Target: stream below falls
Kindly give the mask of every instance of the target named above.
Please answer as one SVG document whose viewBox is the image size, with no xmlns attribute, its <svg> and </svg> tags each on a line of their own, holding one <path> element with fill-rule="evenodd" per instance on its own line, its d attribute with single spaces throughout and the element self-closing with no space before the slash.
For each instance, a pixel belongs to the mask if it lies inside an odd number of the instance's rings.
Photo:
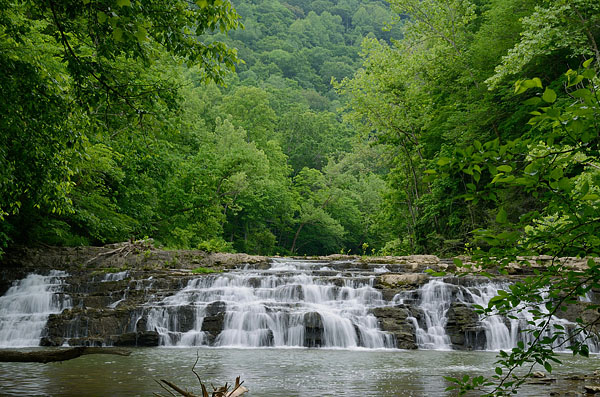
<svg viewBox="0 0 600 397">
<path fill-rule="evenodd" d="M 449 384 L 442 376 L 487 375 L 493 373 L 495 354 L 490 352 L 373 350 L 339 350 L 294 348 L 286 349 L 270 348 L 252 349 L 220 348 L 134 348 L 130 357 L 92 355 L 61 363 L 40 364 L 18 363 L 0 363 L 0 396 L 151 396 L 154 392 L 166 394 L 153 380 L 167 379 L 185 388 L 199 391 L 197 380 L 191 370 L 198 352 L 200 358 L 196 369 L 205 383 L 219 385 L 233 381 L 238 374 L 250 391 L 247 396 L 275 397 L 334 396 L 449 396 L 454 394 L 443 391 Z M 560 356 L 565 364 L 556 367 L 552 375 L 558 380 L 547 385 L 527 385 L 519 392 L 519 396 L 546 396 L 553 392 L 563 393 L 567 391 L 583 393 L 583 382 L 565 380 L 561 374 L 588 374 L 600 368 L 600 360 L 596 357 L 585 360 L 566 354 Z"/>
</svg>

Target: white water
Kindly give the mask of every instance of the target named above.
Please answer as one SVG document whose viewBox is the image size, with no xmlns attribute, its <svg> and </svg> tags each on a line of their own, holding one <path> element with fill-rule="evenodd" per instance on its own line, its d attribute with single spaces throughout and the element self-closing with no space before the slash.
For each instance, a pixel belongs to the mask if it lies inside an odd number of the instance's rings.
<svg viewBox="0 0 600 397">
<path fill-rule="evenodd" d="M 0 297 L 0 347 L 25 347 L 38 346 L 49 315 L 59 313 L 63 310 L 72 306 L 71 299 L 67 296 L 60 294 L 66 273 L 59 271 L 51 271 L 48 276 L 32 274 L 17 282 L 7 291 L 5 295 Z"/>
<path fill-rule="evenodd" d="M 453 285 L 438 279 L 433 279 L 419 289 L 419 302 L 418 306 L 423 312 L 424 319 L 419 322 L 415 317 L 411 318 L 416 331 L 417 344 L 420 349 L 446 350 L 451 349 L 450 340 L 445 328 L 448 320 L 447 314 L 450 307 L 453 302 L 486 307 L 492 298 L 498 295 L 498 290 L 509 290 L 509 284 L 488 282 L 478 286 L 466 287 Z M 522 342 L 527 346 L 535 340 L 533 334 L 522 330 L 530 327 L 528 323 L 535 318 L 525 306 L 519 305 L 513 314 L 515 318 L 508 318 L 497 315 L 480 316 L 479 321 L 485 335 L 485 350 L 491 351 L 506 350 L 516 347 L 518 342 Z M 555 325 L 562 326 L 567 333 L 575 324 L 568 320 L 552 316 L 550 320 L 550 325 L 542 337 L 551 337 L 556 330 Z M 559 351 L 566 351 L 570 344 L 564 337 L 559 337 L 552 346 Z M 591 353 L 600 351 L 598 342 L 594 340 L 587 340 Z M 393 298 L 395 303 L 402 303 L 404 294 L 400 294 Z M 543 304 L 534 308 L 543 313 L 549 313 Z M 586 338 L 582 335 L 578 335 L 575 339 L 582 341 Z"/>
<path fill-rule="evenodd" d="M 109 273 L 105 274 L 101 282 L 111 282 L 120 281 L 124 280 L 130 276 L 129 271 L 128 270 L 120 272 L 114 273 Z M 116 300 L 106 306 L 109 308 L 114 309 L 122 302 L 126 300 L 129 292 L 129 283 L 125 288 L 122 294 L 120 299 Z M 112 292 L 111 295 L 112 298 Z"/>
<path fill-rule="evenodd" d="M 377 319 L 369 312 L 370 308 L 385 305 L 380 292 L 372 287 L 373 278 L 351 278 L 338 275 L 334 277 L 318 276 L 325 263 L 293 260 L 275 260 L 269 270 L 263 271 L 246 269 L 217 276 L 209 276 L 191 280 L 186 287 L 177 293 L 151 306 L 148 312 L 147 330 L 158 330 L 163 345 L 188 346 L 208 344 L 206 333 L 201 328 L 211 304 L 222 302 L 226 308 L 223 330 L 214 341 L 215 346 L 259 347 L 264 346 L 288 347 L 371 348 L 394 348 L 392 337 L 378 329 Z M 191 328 L 181 327 L 184 322 L 189 327 L 193 321 Z M 195 317 L 190 321 L 189 315 Z"/>
<path fill-rule="evenodd" d="M 508 290 L 509 284 L 485 282 L 475 286 L 465 287 L 434 279 L 417 290 L 396 295 L 391 302 L 384 301 L 380 292 L 373 288 L 374 275 L 355 270 L 334 271 L 338 264 L 322 262 L 275 259 L 268 270 L 246 268 L 228 273 L 205 276 L 190 280 L 186 286 L 174 295 L 158 298 L 144 294 L 149 302 L 142 314 L 147 317 L 146 329 L 159 331 L 161 344 L 167 346 L 195 346 L 206 345 L 236 347 L 273 347 L 382 348 L 394 348 L 393 337 L 379 329 L 377 320 L 370 312 L 372 308 L 408 303 L 414 317 L 407 318 L 414 326 L 417 345 L 424 350 L 451 350 L 452 345 L 446 331 L 449 310 L 454 302 L 485 307 L 500 289 Z M 67 273 L 54 271 L 49 276 L 31 275 L 15 283 L 0 300 L 0 347 L 16 347 L 37 346 L 49 315 L 71 307 L 71 299 L 60 292 Z M 521 341 L 529 345 L 533 340 L 533 335 L 522 331 L 533 318 L 530 312 L 523 309 L 510 319 L 495 315 L 480 317 L 477 330 L 466 336 L 478 340 L 476 347 L 494 351 L 511 349 Z M 130 290 L 148 290 L 152 281 L 132 279 L 108 307 L 114 309 L 126 298 Z M 224 312 L 222 333 L 209 335 L 205 322 L 214 324 L 216 316 Z M 552 336 L 556 324 L 568 331 L 575 324 L 552 316 L 550 330 L 543 336 Z M 127 271 L 105 275 L 101 281 L 118 281 L 129 277 Z M 565 351 L 569 344 L 558 338 L 554 347 Z M 600 351 L 596 340 L 587 342 L 592 353 Z M 589 293 L 583 301 L 592 301 L 593 296 Z M 546 312 L 541 304 L 538 310 Z"/>
<path fill-rule="evenodd" d="M 422 349 L 445 350 L 451 350 L 451 344 L 450 339 L 445 330 L 447 322 L 447 314 L 452 302 L 452 294 L 449 288 L 449 285 L 439 280 L 433 279 L 419 290 L 420 300 L 419 308 L 423 310 L 425 327 L 421 327 L 416 318 L 411 317 L 416 333 L 417 345 Z"/>
<path fill-rule="evenodd" d="M 102 282 L 119 281 L 123 280 L 128 277 L 129 277 L 129 271 L 125 270 L 125 271 L 114 273 L 109 273 L 105 274 L 102 280 L 101 279 Z"/>
</svg>

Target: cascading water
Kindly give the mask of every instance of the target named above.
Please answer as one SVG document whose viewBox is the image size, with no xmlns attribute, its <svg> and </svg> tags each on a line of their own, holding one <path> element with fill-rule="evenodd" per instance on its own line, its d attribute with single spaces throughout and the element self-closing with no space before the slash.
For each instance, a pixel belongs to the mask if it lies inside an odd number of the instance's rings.
<svg viewBox="0 0 600 397">
<path fill-rule="evenodd" d="M 374 348 L 394 348 L 394 342 L 392 336 L 379 330 L 377 320 L 369 309 L 386 304 L 379 292 L 372 287 L 373 278 L 356 275 L 331 275 L 332 271 L 321 262 L 290 260 L 275 260 L 267 271 L 246 269 L 219 275 L 213 275 L 191 280 L 185 288 L 155 304 L 150 305 L 147 312 L 147 330 L 158 330 L 163 345 L 189 346 L 210 343 L 204 322 L 216 311 L 224 312 L 221 330 L 211 344 L 218 346 L 258 347 L 267 346 L 285 347 Z"/>
<path fill-rule="evenodd" d="M 5 295 L 0 297 L 0 347 L 25 347 L 38 346 L 49 315 L 59 313 L 63 310 L 72 306 L 71 298 L 61 293 L 66 273 L 59 271 L 51 271 L 48 276 L 32 274 L 14 284 Z"/>
<path fill-rule="evenodd" d="M 447 320 L 447 315 L 452 299 L 452 294 L 449 287 L 450 285 L 438 280 L 432 280 L 419 290 L 420 300 L 419 307 L 422 311 L 424 319 L 424 327 L 421 327 L 417 319 L 413 317 L 410 317 L 415 328 L 417 344 L 421 349 L 447 350 L 451 350 L 451 341 L 445 330 Z"/>
<path fill-rule="evenodd" d="M 488 282 L 475 286 L 466 287 L 452 284 L 434 278 L 418 290 L 419 299 L 418 306 L 422 314 L 420 321 L 414 317 L 409 317 L 413 322 L 416 332 L 417 345 L 422 349 L 432 349 L 437 350 L 452 349 L 450 339 L 446 331 L 446 325 L 448 321 L 448 311 L 452 304 L 457 302 L 469 306 L 476 305 L 487 307 L 491 299 L 498 295 L 498 290 L 505 290 L 509 288 L 509 284 Z M 533 334 L 521 331 L 529 327 L 529 322 L 533 320 L 533 315 L 521 305 L 514 313 L 514 318 L 508 318 L 497 315 L 480 316 L 479 324 L 485 336 L 485 344 L 484 349 L 494 351 L 511 349 L 521 341 L 527 345 L 533 342 L 534 338 Z M 552 315 L 548 329 L 544 335 L 549 337 L 556 324 L 568 333 L 575 324 L 567 320 Z M 554 347 L 560 350 L 564 350 L 571 344 L 562 337 L 554 341 Z M 587 340 L 591 353 L 600 351 L 598 342 L 594 340 Z M 402 303 L 405 295 L 401 293 L 394 298 L 394 303 Z M 545 306 L 535 307 L 543 313 L 547 313 Z M 578 341 L 584 341 L 585 335 L 577 335 Z"/>
<path fill-rule="evenodd" d="M 360 262 L 330 262 L 282 259 L 274 259 L 266 270 L 264 264 L 248 265 L 241 269 L 197 277 L 185 270 L 151 274 L 134 270 L 103 275 L 93 274 L 85 285 L 66 287 L 77 304 L 76 310 L 62 311 L 72 306 L 71 298 L 62 292 L 66 273 L 53 271 L 48 276 L 32 275 L 15 283 L 0 300 L 0 347 L 37 346 L 43 336 L 44 343 L 105 344 L 154 346 L 158 343 L 165 346 L 288 347 L 366 348 L 391 348 L 395 347 L 443 350 L 457 349 L 507 350 L 516 346 L 518 342 L 531 343 L 534 335 L 522 331 L 533 318 L 528 310 L 517 311 L 511 319 L 496 315 L 477 317 L 472 305 L 486 306 L 499 290 L 507 290 L 511 284 L 474 278 L 433 279 L 417 288 L 423 277 L 403 277 L 404 269 L 394 264 L 370 266 Z M 390 269 L 410 282 L 390 287 L 378 273 L 387 273 Z M 575 323 L 552 316 L 550 330 L 564 329 L 567 334 L 573 331 Z M 555 350 L 564 350 L 569 346 L 564 338 L 555 340 Z M 580 307 L 596 300 L 597 296 L 591 293 L 579 301 Z M 599 347 L 596 339 L 585 341 L 591 352 L 599 352 Z M 49 314 L 63 312 L 48 323 Z M 575 311 L 567 313 L 571 320 L 577 315 Z M 543 312 L 546 308 L 541 305 L 537 309 Z M 578 335 L 580 342 L 586 336 Z"/>
<path fill-rule="evenodd" d="M 124 280 L 130 276 L 129 271 L 126 270 L 121 272 L 113 273 L 109 273 L 105 274 L 101 281 L 102 282 L 109 282 L 120 281 Z M 122 302 L 126 300 L 129 292 L 129 283 L 124 290 L 122 294 L 120 299 L 114 301 L 106 306 L 109 308 L 114 309 Z M 112 298 L 112 293 L 111 296 Z"/>
</svg>

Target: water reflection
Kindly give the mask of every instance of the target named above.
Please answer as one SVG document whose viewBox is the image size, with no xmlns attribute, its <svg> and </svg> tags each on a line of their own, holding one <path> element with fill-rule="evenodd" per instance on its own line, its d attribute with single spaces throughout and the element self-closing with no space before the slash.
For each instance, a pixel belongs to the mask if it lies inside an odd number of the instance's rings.
<svg viewBox="0 0 600 397">
<path fill-rule="evenodd" d="M 191 371 L 198 350 L 200 357 L 197 370 L 208 383 L 220 384 L 233 381 L 239 374 L 250 391 L 247 396 L 275 397 L 316 396 L 436 396 L 451 395 L 443 391 L 449 385 L 441 376 L 448 375 L 453 376 L 491 374 L 496 356 L 492 353 L 478 352 L 401 351 L 394 350 L 364 351 L 309 349 L 242 349 L 186 348 L 176 349 L 149 348 L 134 350 L 130 357 L 96 355 L 86 356 L 62 363 L 40 364 L 0 363 L 0 395 L 55 396 L 149 396 L 162 391 L 153 379 L 169 379 L 183 387 L 199 391 L 197 381 Z M 556 369 L 563 373 L 590 373 L 600 366 L 597 358 L 579 359 L 564 355 L 565 365 Z M 547 395 L 553 390 L 572 386 L 559 383 L 549 386 L 530 386 L 518 394 L 533 396 Z"/>
</svg>

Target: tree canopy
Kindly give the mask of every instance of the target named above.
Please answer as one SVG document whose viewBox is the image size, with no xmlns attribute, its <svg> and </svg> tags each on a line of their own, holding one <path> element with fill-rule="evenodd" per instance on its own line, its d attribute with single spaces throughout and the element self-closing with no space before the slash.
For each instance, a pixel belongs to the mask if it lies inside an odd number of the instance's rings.
<svg viewBox="0 0 600 397">
<path fill-rule="evenodd" d="M 393 20 L 393 14 L 386 2 L 320 2 L 295 4 L 271 0 L 254 2 L 206 1 L 33 1 L 17 2 L 4 0 L 0 27 L 2 77 L 2 146 L 0 152 L 0 246 L 43 243 L 61 245 L 101 244 L 148 236 L 167 247 L 246 251 L 253 253 L 304 253 L 359 252 L 363 242 L 378 246 L 367 224 L 358 236 L 353 230 L 366 219 L 374 223 L 376 218 L 364 211 L 377 211 L 384 185 L 382 167 L 365 155 L 360 173 L 342 167 L 362 144 L 337 111 L 342 100 L 330 84 L 332 77 L 339 79 L 352 75 L 359 65 L 358 46 L 366 34 L 388 41 L 402 36 L 398 28 L 382 32 L 383 20 Z M 315 185 L 311 195 L 303 194 L 298 175 L 305 171 L 327 182 Z M 351 184 L 332 182 L 339 179 L 368 183 L 376 191 L 361 191 Z M 366 9 L 384 18 L 375 24 L 363 17 Z M 331 196 L 325 205 L 318 201 Z"/>
</svg>

